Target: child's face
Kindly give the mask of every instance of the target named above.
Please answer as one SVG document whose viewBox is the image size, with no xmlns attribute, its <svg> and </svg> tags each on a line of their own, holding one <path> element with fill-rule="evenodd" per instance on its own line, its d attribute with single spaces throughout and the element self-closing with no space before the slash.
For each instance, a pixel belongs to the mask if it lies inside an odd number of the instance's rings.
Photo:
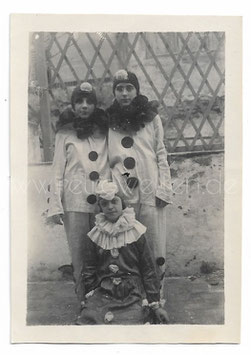
<svg viewBox="0 0 251 355">
<path fill-rule="evenodd" d="M 119 196 L 115 196 L 112 200 L 108 200 L 102 199 L 100 201 L 100 206 L 108 221 L 115 223 L 121 215 L 122 213 L 122 201 Z"/>
<path fill-rule="evenodd" d="M 74 110 L 76 114 L 76 116 L 82 119 L 86 119 L 94 112 L 95 106 L 88 98 L 89 97 L 83 97 L 76 101 L 74 105 Z"/>
<path fill-rule="evenodd" d="M 128 106 L 137 95 L 137 93 L 136 89 L 132 84 L 128 83 L 121 83 L 116 86 L 115 91 L 114 90 L 116 100 L 117 100 L 121 107 L 125 107 Z"/>
</svg>

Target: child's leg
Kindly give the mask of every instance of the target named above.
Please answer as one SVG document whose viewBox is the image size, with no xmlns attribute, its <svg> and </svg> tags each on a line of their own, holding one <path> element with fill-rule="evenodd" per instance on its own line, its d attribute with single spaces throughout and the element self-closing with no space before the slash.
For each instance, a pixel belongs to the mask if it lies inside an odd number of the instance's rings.
<svg viewBox="0 0 251 355">
<path fill-rule="evenodd" d="M 65 212 L 64 217 L 64 226 L 66 233 L 72 261 L 74 273 L 74 278 L 77 286 L 79 284 L 79 280 L 81 272 L 83 265 L 83 254 L 85 239 L 87 234 L 90 230 L 90 213 L 74 212 Z"/>
</svg>

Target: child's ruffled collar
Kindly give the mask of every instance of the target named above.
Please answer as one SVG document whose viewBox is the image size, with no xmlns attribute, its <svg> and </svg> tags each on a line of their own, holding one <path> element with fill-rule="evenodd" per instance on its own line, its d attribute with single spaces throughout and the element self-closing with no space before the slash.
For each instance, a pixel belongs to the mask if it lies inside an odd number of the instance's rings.
<svg viewBox="0 0 251 355">
<path fill-rule="evenodd" d="M 113 223 L 107 220 L 103 212 L 96 215 L 96 220 L 95 227 L 87 234 L 93 242 L 102 248 L 106 250 L 110 250 L 114 248 L 120 248 L 126 245 L 126 244 L 130 244 L 138 240 L 146 231 L 146 227 L 139 222 L 135 218 L 135 214 L 133 208 L 126 207 L 117 222 Z"/>
</svg>

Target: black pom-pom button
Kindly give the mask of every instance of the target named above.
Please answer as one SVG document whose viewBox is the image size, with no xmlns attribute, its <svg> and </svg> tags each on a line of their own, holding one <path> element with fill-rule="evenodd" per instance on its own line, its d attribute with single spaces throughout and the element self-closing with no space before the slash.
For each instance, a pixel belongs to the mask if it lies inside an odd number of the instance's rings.
<svg viewBox="0 0 251 355">
<path fill-rule="evenodd" d="M 125 159 L 124 162 L 124 166 L 128 169 L 133 169 L 135 166 L 135 159 L 133 157 L 129 157 Z"/>
<path fill-rule="evenodd" d="M 91 204 L 95 204 L 97 202 L 97 198 L 96 195 L 92 194 L 87 197 L 87 202 Z"/>
<path fill-rule="evenodd" d="M 99 173 L 97 171 L 93 171 L 89 174 L 90 180 L 94 181 L 99 179 Z"/>
<path fill-rule="evenodd" d="M 124 148 L 131 148 L 133 146 L 134 142 L 133 138 L 129 137 L 131 136 L 128 136 L 124 137 L 121 141 L 121 143 Z"/>
<path fill-rule="evenodd" d="M 160 266 L 164 265 L 165 261 L 165 258 L 163 257 L 158 257 L 156 260 L 157 265 Z"/>
<path fill-rule="evenodd" d="M 133 189 L 137 187 L 139 182 L 137 178 L 135 177 L 129 177 L 127 180 L 127 184 L 129 188 Z"/>
<path fill-rule="evenodd" d="M 98 157 L 98 153 L 95 151 L 91 151 L 88 155 L 89 159 L 92 161 L 96 161 Z"/>
</svg>

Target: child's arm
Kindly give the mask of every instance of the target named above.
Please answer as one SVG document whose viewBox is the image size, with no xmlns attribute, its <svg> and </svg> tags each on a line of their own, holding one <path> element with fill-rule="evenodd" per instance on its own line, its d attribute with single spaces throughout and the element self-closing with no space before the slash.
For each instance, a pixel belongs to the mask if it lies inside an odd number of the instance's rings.
<svg viewBox="0 0 251 355">
<path fill-rule="evenodd" d="M 146 238 L 143 234 L 137 242 L 137 246 L 139 251 L 139 265 L 142 277 L 142 279 L 147 298 L 149 303 L 156 302 L 160 302 L 160 283 L 159 279 L 157 275 L 155 263 L 152 250 L 150 248 Z"/>
<path fill-rule="evenodd" d="M 94 244 L 88 236 L 87 235 L 84 247 L 84 263 L 82 275 L 84 284 L 85 291 L 85 295 L 86 294 L 95 289 L 98 285 L 97 271 L 98 257 L 97 247 L 95 243 Z"/>
<path fill-rule="evenodd" d="M 171 177 L 169 165 L 167 161 L 167 154 L 163 140 L 164 136 L 163 128 L 161 120 L 158 114 L 153 121 L 155 133 L 155 149 L 158 167 L 158 171 L 159 179 L 158 185 L 156 193 L 156 198 L 157 206 L 159 203 L 159 207 L 164 207 L 164 205 L 172 203 L 172 198 L 171 200 L 172 192 Z M 163 204 L 159 201 L 164 201 L 165 203 Z"/>
<path fill-rule="evenodd" d="M 148 244 L 147 240 L 144 235 L 137 241 L 140 257 L 139 263 L 144 286 L 149 307 L 150 307 L 154 313 L 158 323 L 165 323 L 165 324 L 169 322 L 169 318 L 167 313 L 165 309 L 161 307 L 160 300 L 160 284 L 159 279 L 157 275 L 153 253 Z"/>
<path fill-rule="evenodd" d="M 97 268 L 97 253 L 95 244 L 91 241 L 89 237 L 87 236 L 85 240 L 83 257 L 83 261 L 84 261 L 82 269 L 81 274 L 77 283 L 75 289 L 78 299 L 81 303 L 83 306 L 85 303 L 85 295 L 96 288 L 97 286 L 97 276 L 96 272 Z"/>
<path fill-rule="evenodd" d="M 60 216 L 64 214 L 62 203 L 63 189 L 63 182 L 66 163 L 66 151 L 65 144 L 66 134 L 62 132 L 56 133 L 55 148 L 52 169 L 52 177 L 50 185 L 50 197 L 49 208 L 48 212 L 47 217 L 51 217 L 55 219 Z"/>
</svg>

